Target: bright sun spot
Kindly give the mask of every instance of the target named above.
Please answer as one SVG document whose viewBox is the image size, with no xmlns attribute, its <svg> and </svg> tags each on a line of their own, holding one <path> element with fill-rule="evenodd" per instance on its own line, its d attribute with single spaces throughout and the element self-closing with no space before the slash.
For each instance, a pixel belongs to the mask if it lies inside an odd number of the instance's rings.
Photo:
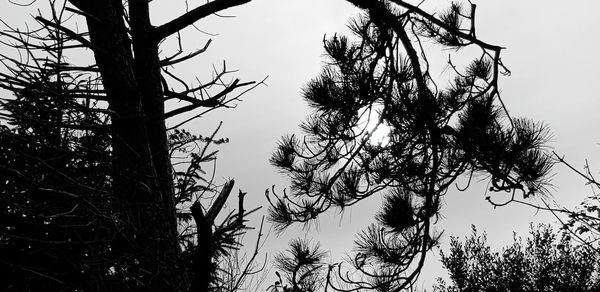
<svg viewBox="0 0 600 292">
<path fill-rule="evenodd" d="M 365 113 L 360 117 L 358 124 L 358 131 L 365 131 L 363 135 L 371 134 L 369 141 L 372 144 L 386 146 L 389 142 L 390 127 L 386 124 L 382 123 L 377 126 L 377 122 L 379 118 L 380 112 L 379 108 L 375 108 L 370 110 L 366 109 L 360 111 Z"/>
</svg>

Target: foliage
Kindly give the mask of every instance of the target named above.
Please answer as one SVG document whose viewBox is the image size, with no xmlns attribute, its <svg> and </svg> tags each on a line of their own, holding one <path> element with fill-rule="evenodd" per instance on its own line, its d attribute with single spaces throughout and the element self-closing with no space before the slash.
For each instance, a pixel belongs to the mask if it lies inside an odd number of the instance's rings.
<svg viewBox="0 0 600 292">
<path fill-rule="evenodd" d="M 1 290 L 17 291 L 237 291 L 250 275 L 260 270 L 255 261 L 262 238 L 262 225 L 252 254 L 245 258 L 240 256 L 241 237 L 249 230 L 246 217 L 258 209 L 245 210 L 244 193 L 239 191 L 236 208 L 221 216 L 234 185 L 233 179 L 221 184 L 213 181 L 210 164 L 216 163 L 217 152 L 210 150 L 212 145 L 228 142 L 216 137 L 217 130 L 209 137 L 196 136 L 179 128 L 166 129 L 165 120 L 203 107 L 205 112 L 224 107 L 236 100 L 235 90 L 253 82 L 224 82 L 223 78 L 232 72 L 225 69 L 202 86 L 192 88 L 166 69 L 200 54 L 206 47 L 182 58 L 181 46 L 178 53 L 161 59 L 158 53 L 158 42 L 206 15 L 250 1 L 214 1 L 185 13 L 173 24 L 155 27 L 144 21 L 143 13 L 149 10 L 148 1 L 51 1 L 48 18 L 41 14 L 35 18 L 39 28 L 23 31 L 5 24 L 0 34 L 1 43 L 7 50 L 0 55 L 0 86 L 3 90 L 0 105 L 0 271 L 3 275 Z M 68 62 L 93 51 L 95 59 L 89 65 L 79 65 Z M 169 100 L 182 100 L 188 104 L 165 113 L 164 103 Z M 160 30 L 161 39 L 148 42 L 144 36 L 149 28 Z M 77 18 L 85 19 L 87 32 L 80 33 Z M 182 91 L 168 84 L 174 80 L 182 84 Z"/>
<path fill-rule="evenodd" d="M 563 157 L 554 152 L 553 153 L 559 163 L 565 166 L 571 171 L 584 180 L 585 185 L 589 186 L 590 194 L 583 199 L 576 208 L 568 208 L 560 205 L 555 202 L 550 202 L 545 198 L 541 198 L 539 204 L 533 204 L 517 200 L 512 200 L 538 210 L 547 211 L 553 214 L 558 221 L 562 224 L 561 228 L 568 237 L 595 250 L 596 256 L 600 256 L 600 248 L 598 248 L 597 243 L 600 238 L 600 195 L 598 191 L 600 190 L 600 184 L 596 179 L 587 160 L 585 162 L 584 170 L 580 170 L 576 168 Z"/>
<path fill-rule="evenodd" d="M 0 130 L 0 169 L 2 186 L 0 190 L 1 246 L 2 273 L 9 282 L 4 283 L 2 289 L 26 291 L 35 290 L 59 290 L 65 286 L 72 285 L 89 289 L 100 284 L 97 274 L 105 274 L 107 282 L 115 281 L 116 275 L 107 273 L 115 269 L 116 256 L 111 254 L 111 239 L 118 227 L 117 219 L 112 209 L 110 193 L 111 179 L 106 176 L 110 168 L 109 156 L 110 142 L 107 130 L 108 116 L 88 100 L 70 99 L 68 93 L 87 85 L 78 79 L 52 73 L 52 61 L 47 59 L 43 68 L 23 70 L 21 80 L 28 82 L 25 88 L 11 88 L 14 96 L 2 99 L 0 106 L 6 123 Z"/>
<path fill-rule="evenodd" d="M 548 203 L 544 201 L 544 206 L 535 206 L 536 208 L 552 212 L 559 221 L 563 224 L 562 228 L 571 236 L 580 243 L 595 248 L 596 256 L 600 256 L 600 248 L 598 248 L 597 243 L 600 238 L 600 195 L 597 190 L 600 190 L 600 184 L 596 179 L 591 169 L 589 164 L 586 159 L 584 172 L 575 168 L 562 157 L 554 153 L 560 163 L 566 166 L 576 174 L 581 177 L 590 188 L 591 194 L 585 197 L 578 207 L 572 210 L 564 207 L 556 206 L 552 206 Z"/>
<path fill-rule="evenodd" d="M 274 292 L 316 292 L 328 283 L 322 276 L 322 271 L 324 267 L 323 260 L 327 254 L 322 251 L 319 244 L 311 245 L 309 240 L 295 239 L 290 242 L 290 246 L 287 253 L 280 253 L 275 256 L 275 264 L 278 270 L 283 272 L 285 277 L 283 280 L 280 273 L 276 272 L 278 279 L 268 290 Z"/>
<path fill-rule="evenodd" d="M 486 234 L 479 235 L 474 226 L 472 235 L 463 242 L 455 237 L 451 238 L 450 250 L 448 254 L 442 253 L 442 263 L 450 275 L 451 284 L 447 284 L 440 278 L 433 291 L 464 291 L 596 291 L 600 288 L 599 267 L 595 250 L 587 245 L 575 245 L 569 237 L 563 235 L 559 238 L 549 225 L 531 226 L 529 236 L 524 243 L 522 238 L 515 235 L 512 245 L 503 248 L 501 252 L 493 252 L 486 240 Z"/>
<path fill-rule="evenodd" d="M 371 196 L 383 195 L 385 200 L 374 224 L 358 235 L 351 265 L 355 272 L 338 265 L 330 269 L 327 279 L 334 289 L 343 291 L 361 289 L 384 291 L 399 291 L 412 285 L 420 272 L 426 255 L 437 243 L 438 236 L 432 228 L 440 212 L 440 199 L 461 175 L 483 175 L 490 178 L 490 192 L 508 192 L 525 198 L 545 193 L 546 178 L 553 162 L 543 149 L 549 133 L 544 125 L 524 119 L 511 119 L 499 96 L 498 76 L 508 73 L 500 58 L 502 47 L 483 42 L 475 34 L 475 4 L 469 10 L 456 3 L 442 13 L 428 13 L 404 1 L 394 0 L 368 1 L 348 0 L 366 13 L 350 22 L 350 26 L 355 38 L 336 35 L 325 40 L 324 45 L 328 61 L 320 75 L 308 82 L 303 91 L 303 96 L 314 111 L 301 126 L 305 136 L 300 138 L 293 135 L 283 137 L 270 161 L 291 180 L 290 191 L 282 194 L 270 193 L 270 219 L 280 231 L 296 222 L 308 223 L 333 207 L 341 211 Z M 421 44 L 427 40 L 455 50 L 474 45 L 482 53 L 462 69 L 451 63 L 455 76 L 446 88 L 440 87 L 446 80 L 436 82 L 430 75 L 427 53 Z M 373 133 L 382 128 L 389 132 L 384 141 L 373 141 Z"/>
</svg>

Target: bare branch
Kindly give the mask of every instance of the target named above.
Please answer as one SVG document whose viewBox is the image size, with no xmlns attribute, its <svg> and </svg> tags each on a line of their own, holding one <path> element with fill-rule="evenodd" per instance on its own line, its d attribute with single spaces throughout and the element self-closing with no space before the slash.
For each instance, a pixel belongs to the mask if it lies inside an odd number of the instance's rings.
<svg viewBox="0 0 600 292">
<path fill-rule="evenodd" d="M 185 61 L 194 57 L 206 51 L 208 47 L 212 41 L 212 39 L 209 39 L 203 48 L 196 51 L 178 59 L 174 59 L 175 56 L 160 61 L 160 65 L 163 66 L 170 66 Z"/>
<path fill-rule="evenodd" d="M 239 83 L 239 79 L 236 79 L 232 84 L 228 86 L 220 92 L 212 97 L 202 100 L 197 100 L 190 105 L 178 108 L 164 114 L 163 118 L 166 119 L 170 118 L 179 114 L 185 113 L 200 107 L 207 107 L 214 108 L 224 105 L 221 103 L 221 99 L 234 90 L 234 89 L 256 83 L 252 82 Z M 168 92 L 165 94 L 178 97 L 179 95 L 173 92 Z M 190 100 L 189 96 L 186 100 Z"/>
<path fill-rule="evenodd" d="M 209 2 L 194 9 L 156 28 L 155 31 L 156 39 L 159 41 L 175 33 L 201 19 L 215 13 L 226 9 L 248 3 L 252 0 L 214 0 L 216 1 Z"/>
<path fill-rule="evenodd" d="M 63 26 L 45 19 L 39 16 L 35 18 L 35 19 L 47 26 L 55 28 L 63 32 L 69 36 L 70 37 L 78 41 L 83 45 L 95 51 L 100 52 L 101 52 L 99 48 L 91 43 L 90 41 L 84 38 L 79 34 Z"/>
<path fill-rule="evenodd" d="M 207 213 L 206 218 L 208 222 L 212 224 L 222 209 L 230 194 L 234 185 L 235 181 L 231 179 L 224 185 L 216 199 Z"/>
</svg>

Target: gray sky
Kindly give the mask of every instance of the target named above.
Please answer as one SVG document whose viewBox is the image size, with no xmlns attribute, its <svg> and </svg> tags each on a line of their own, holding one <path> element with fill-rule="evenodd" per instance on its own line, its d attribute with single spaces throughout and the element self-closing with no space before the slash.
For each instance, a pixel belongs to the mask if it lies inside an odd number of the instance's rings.
<svg viewBox="0 0 600 292">
<path fill-rule="evenodd" d="M 222 59 L 227 60 L 228 68 L 240 70 L 237 76 L 247 80 L 260 80 L 269 74 L 268 87 L 260 87 L 244 96 L 236 109 L 212 113 L 186 126 L 194 133 L 208 134 L 221 120 L 225 122 L 220 133 L 230 138 L 231 142 L 221 147 L 216 178 L 236 178 L 236 187 L 249 193 L 248 205 L 265 205 L 264 190 L 275 184 L 278 190 L 287 186 L 287 180 L 267 163 L 280 135 L 298 132 L 298 125 L 309 112 L 300 95 L 300 88 L 319 72 L 323 64 L 322 38 L 325 34 L 346 33 L 347 19 L 359 11 L 342 0 L 255 0 L 250 3 L 226 12 L 236 18 L 212 18 L 197 22 L 197 27 L 216 36 L 211 36 L 189 28 L 183 35 L 185 49 L 201 48 L 209 38 L 214 39 L 208 52 L 178 69 L 190 82 L 195 75 L 202 77 L 210 73 L 212 65 L 220 66 Z M 480 0 L 477 4 L 477 35 L 485 41 L 506 47 L 502 59 L 513 74 L 500 80 L 502 97 L 513 116 L 523 116 L 548 123 L 554 135 L 553 148 L 577 167 L 581 167 L 588 158 L 594 170 L 600 170 L 598 119 L 596 112 L 600 105 L 600 99 L 595 88 L 600 82 L 600 58 L 598 54 L 600 30 L 600 2 L 594 0 L 560 1 L 554 0 L 502 1 Z M 515 205 L 494 209 L 484 200 L 486 185 L 479 182 L 463 193 L 453 189 L 446 195 L 442 221 L 436 227 L 444 232 L 442 247 L 447 247 L 450 235 L 467 236 L 473 223 L 481 230 L 488 231 L 488 240 L 498 247 L 511 242 L 513 230 L 525 235 L 530 222 L 555 222 L 548 214 L 536 214 L 534 210 Z M 380 207 L 376 199 L 349 210 L 344 215 L 326 214 L 320 219 L 318 228 L 306 232 L 299 228 L 291 228 L 279 238 L 272 234 L 264 250 L 271 255 L 285 248 L 289 239 L 295 236 L 313 237 L 335 255 L 342 255 L 351 249 L 355 233 L 373 221 L 373 213 Z M 574 206 L 591 192 L 581 181 L 564 167 L 556 166 L 555 171 L 553 197 L 566 206 Z M 159 24 L 185 10 L 184 1 L 154 0 L 152 13 L 155 24 Z M 445 274 L 433 253 L 421 277 L 425 288 L 430 288 L 434 278 Z M 0 16 L 3 20 L 24 22 L 23 9 L 2 2 Z M 424 7 L 446 8 L 450 1 L 428 0 Z M 251 234 L 248 242 L 254 242 Z"/>
<path fill-rule="evenodd" d="M 359 12 L 342 0 L 256 0 L 230 13 L 238 16 L 233 19 L 218 19 L 208 30 L 219 34 L 211 51 L 217 57 L 205 58 L 209 63 L 224 57 L 244 75 L 258 79 L 269 74 L 268 86 L 249 93 L 238 109 L 210 118 L 224 121 L 223 133 L 231 137 L 231 143 L 221 149 L 218 175 L 235 177 L 239 185 L 261 201 L 264 189 L 275 183 L 280 188 L 287 187 L 287 181 L 267 164 L 267 160 L 279 135 L 297 132 L 297 126 L 308 113 L 299 93 L 302 85 L 317 74 L 324 60 L 322 46 L 323 34 L 346 33 L 347 18 Z M 513 116 L 522 116 L 546 122 L 553 130 L 553 150 L 565 155 L 576 167 L 582 167 L 586 158 L 600 170 L 599 146 L 597 110 L 600 102 L 595 86 L 600 82 L 600 58 L 596 52 L 599 44 L 600 20 L 596 13 L 600 7 L 600 1 L 571 1 L 568 10 L 562 1 L 478 1 L 477 32 L 481 39 L 507 48 L 503 53 L 503 60 L 512 72 L 511 76 L 500 79 L 502 96 Z M 467 192 L 452 190 L 446 195 L 446 206 L 441 210 L 444 218 L 438 225 L 439 230 L 445 230 L 441 247 L 448 247 L 449 235 L 466 236 L 471 232 L 470 224 L 476 224 L 479 230 L 488 231 L 488 240 L 498 247 L 511 243 L 513 230 L 525 236 L 530 222 L 555 222 L 554 218 L 546 214 L 536 214 L 534 210 L 515 205 L 494 209 L 484 200 L 486 187 L 482 183 L 473 185 Z M 282 250 L 290 237 L 301 235 L 320 240 L 323 247 L 338 255 L 350 250 L 355 233 L 373 221 L 372 213 L 380 206 L 375 200 L 347 211 L 343 216 L 332 214 L 320 218 L 318 232 L 305 233 L 299 228 L 292 228 L 280 238 L 271 237 L 265 250 L 271 251 Z M 554 171 L 554 198 L 563 204 L 573 207 L 591 192 L 577 177 L 563 167 L 557 166 Z M 432 255 L 421 277 L 427 289 L 436 277 L 445 274 L 436 256 Z M 426 2 L 429 7 L 445 7 L 450 1 L 437 0 Z M 206 123 L 210 119 L 202 119 L 197 124 Z"/>
<path fill-rule="evenodd" d="M 233 19 L 218 19 L 208 30 L 219 34 L 211 51 L 216 57 L 206 58 L 209 63 L 224 57 L 244 75 L 258 79 L 269 74 L 268 87 L 258 89 L 248 94 L 237 109 L 211 118 L 225 121 L 223 133 L 231 137 L 231 143 L 221 149 L 218 175 L 234 177 L 242 188 L 261 201 L 264 189 L 273 184 L 280 188 L 287 187 L 287 181 L 267 164 L 267 160 L 279 135 L 297 132 L 297 124 L 303 120 L 308 111 L 299 94 L 302 85 L 318 73 L 323 60 L 322 35 L 346 32 L 347 18 L 359 12 L 342 0 L 256 0 L 232 12 L 237 17 Z M 596 52 L 599 44 L 600 20 L 596 13 L 600 7 L 597 1 L 572 1 L 568 11 L 562 1 L 489 1 L 478 1 L 477 29 L 480 39 L 508 48 L 503 52 L 503 60 L 512 72 L 511 76 L 500 79 L 502 96 L 513 116 L 522 116 L 546 122 L 551 128 L 554 135 L 553 150 L 565 155 L 576 167 L 582 167 L 586 157 L 594 165 L 600 164 L 596 113 L 600 100 L 595 87 L 600 81 L 600 58 Z M 444 218 L 437 226 L 445 235 L 442 240 L 442 247 L 448 247 L 449 235 L 466 236 L 471 232 L 470 224 L 476 224 L 479 230 L 488 231 L 488 240 L 498 247 L 511 243 L 513 230 L 525 236 L 530 222 L 555 222 L 554 218 L 546 214 L 536 214 L 534 210 L 515 205 L 494 209 L 485 200 L 485 183 L 474 184 L 467 192 L 452 190 L 446 195 L 446 206 L 441 210 Z M 265 250 L 271 251 L 282 250 L 290 237 L 301 235 L 320 240 L 323 247 L 338 255 L 350 250 L 355 233 L 373 221 L 372 213 L 380 206 L 375 200 L 347 211 L 343 216 L 325 215 L 319 222 L 319 231 L 306 233 L 298 228 L 292 228 L 280 238 L 271 237 Z M 590 193 L 581 180 L 563 167 L 557 166 L 554 171 L 554 199 L 568 206 L 574 206 Z M 445 274 L 435 256 L 431 255 L 422 277 L 427 289 L 436 277 Z M 449 1 L 426 1 L 427 7 L 445 7 Z M 197 124 L 206 123 L 210 119 L 202 119 Z"/>
</svg>

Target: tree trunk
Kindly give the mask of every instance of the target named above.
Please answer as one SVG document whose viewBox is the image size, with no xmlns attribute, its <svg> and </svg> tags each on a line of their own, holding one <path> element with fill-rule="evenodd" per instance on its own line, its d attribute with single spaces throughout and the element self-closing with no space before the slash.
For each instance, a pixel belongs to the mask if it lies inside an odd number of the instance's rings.
<svg viewBox="0 0 600 292">
<path fill-rule="evenodd" d="M 81 42 L 93 49 L 109 106 L 112 111 L 111 122 L 113 168 L 112 179 L 114 202 L 120 230 L 111 247 L 120 265 L 128 270 L 120 273 L 136 281 L 134 290 L 157 291 L 186 291 L 192 289 L 206 292 L 210 278 L 205 272 L 209 270 L 211 262 L 210 252 L 202 251 L 210 256 L 198 260 L 184 259 L 178 240 L 178 230 L 174 197 L 174 187 L 165 122 L 164 102 L 158 44 L 163 39 L 207 16 L 225 9 L 250 2 L 250 0 L 224 0 L 210 1 L 193 9 L 158 27 L 151 25 L 148 0 L 67 0 L 85 15 L 88 27 L 90 43 Z M 219 98 L 234 89 L 251 83 L 240 84 L 236 81 L 214 97 L 213 104 L 199 98 L 190 108 L 184 108 L 183 112 L 204 106 L 217 106 Z M 212 240 L 209 235 L 198 238 L 198 246 L 211 246 Z M 206 275 L 202 280 L 196 279 L 198 275 Z M 194 267 L 187 266 L 192 262 Z"/>
<path fill-rule="evenodd" d="M 115 113 L 112 117 L 113 153 L 114 160 L 113 189 L 117 212 L 123 228 L 112 248 L 127 261 L 128 266 L 134 269 L 133 275 L 139 276 L 136 280 L 141 285 L 135 290 L 154 291 L 185 291 L 189 285 L 184 266 L 181 261 L 181 251 L 178 244 L 172 180 L 165 126 L 162 116 L 164 109 L 161 89 L 157 41 L 152 38 L 152 27 L 149 20 L 147 0 L 130 0 L 130 22 L 132 39 L 129 38 L 123 16 L 124 8 L 121 0 L 96 0 L 78 4 L 79 8 L 91 15 L 86 17 L 97 64 L 103 79 L 103 85 L 107 93 L 109 106 Z"/>
</svg>

